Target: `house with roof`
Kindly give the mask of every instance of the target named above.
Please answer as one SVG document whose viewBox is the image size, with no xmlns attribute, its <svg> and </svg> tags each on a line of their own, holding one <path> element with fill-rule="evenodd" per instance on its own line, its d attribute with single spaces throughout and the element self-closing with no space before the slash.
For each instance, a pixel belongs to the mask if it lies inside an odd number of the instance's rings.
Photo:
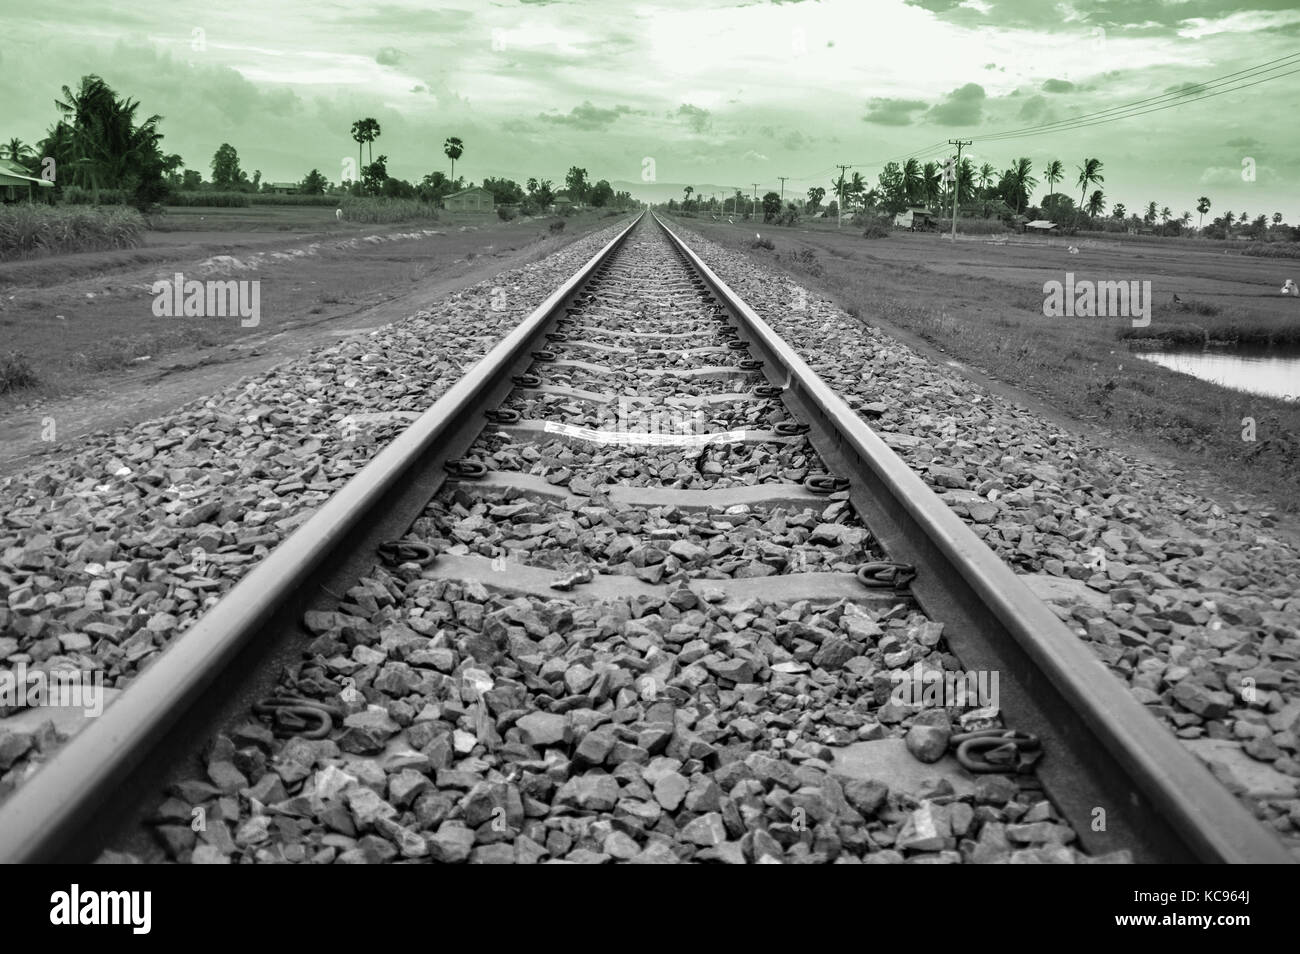
<svg viewBox="0 0 1300 954">
<path fill-rule="evenodd" d="M 44 189 L 53 189 L 54 185 L 52 181 L 31 175 L 27 168 L 11 160 L 0 160 L 0 201 L 8 203 L 31 200 Z"/>
<path fill-rule="evenodd" d="M 915 206 L 895 214 L 893 226 L 910 229 L 914 231 L 935 228 L 936 213 L 923 207 Z"/>
<path fill-rule="evenodd" d="M 480 187 L 471 187 L 448 195 L 443 200 L 443 208 L 452 211 L 463 211 L 492 212 L 495 206 L 494 194 Z"/>
</svg>

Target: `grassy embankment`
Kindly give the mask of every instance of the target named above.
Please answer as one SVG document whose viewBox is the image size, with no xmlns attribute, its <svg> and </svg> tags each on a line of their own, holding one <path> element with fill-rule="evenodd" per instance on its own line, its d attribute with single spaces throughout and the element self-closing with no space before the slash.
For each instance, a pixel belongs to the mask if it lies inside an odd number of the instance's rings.
<svg viewBox="0 0 1300 954">
<path fill-rule="evenodd" d="M 1300 300 L 1277 294 L 1289 267 L 1274 260 L 1162 245 L 1159 238 L 1108 247 L 1103 240 L 1075 255 L 1055 244 L 998 245 L 995 241 L 951 243 L 939 236 L 896 232 L 882 241 L 865 240 L 858 229 L 795 231 L 768 225 L 762 232 L 776 248 L 754 250 L 752 225 L 715 223 L 695 218 L 681 225 L 784 271 L 803 284 L 818 289 L 865 322 L 925 343 L 1013 388 L 1027 390 L 1060 415 L 1100 426 L 1121 440 L 1218 476 L 1233 488 L 1258 493 L 1283 510 L 1300 508 L 1300 404 L 1236 391 L 1161 368 L 1130 353 L 1130 340 L 1139 337 L 1171 341 L 1300 342 Z M 1043 282 L 1063 279 L 1066 270 L 1097 280 L 1151 280 L 1153 302 L 1150 325 L 1140 329 L 1121 319 L 1043 317 Z M 1255 419 L 1256 441 L 1243 441 L 1243 418 Z"/>
</svg>

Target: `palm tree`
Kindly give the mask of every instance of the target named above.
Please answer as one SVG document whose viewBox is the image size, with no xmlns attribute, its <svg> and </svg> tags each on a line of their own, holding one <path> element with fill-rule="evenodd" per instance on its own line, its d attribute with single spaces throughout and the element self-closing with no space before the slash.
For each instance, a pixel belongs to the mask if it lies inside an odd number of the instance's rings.
<svg viewBox="0 0 1300 954">
<path fill-rule="evenodd" d="M 1153 225 L 1158 213 L 1157 208 L 1157 204 L 1154 200 L 1148 203 L 1144 216 L 1144 220 L 1148 225 Z"/>
<path fill-rule="evenodd" d="M 918 199 L 924 195 L 924 179 L 921 166 L 917 159 L 911 158 L 904 163 L 902 171 L 902 186 L 905 199 L 909 205 L 916 204 Z"/>
<path fill-rule="evenodd" d="M 981 190 L 986 190 L 989 186 L 996 176 L 996 170 L 990 163 L 986 162 L 981 165 L 978 171 L 978 185 Z"/>
<path fill-rule="evenodd" d="M 366 124 L 367 134 L 367 151 L 368 157 L 373 165 L 373 143 L 381 134 L 381 130 L 379 122 L 372 118 L 368 118 L 362 121 Z"/>
<path fill-rule="evenodd" d="M 826 190 L 822 187 L 817 186 L 809 189 L 807 193 L 809 199 L 812 207 L 817 207 L 825 196 Z"/>
<path fill-rule="evenodd" d="M 684 187 L 684 192 L 685 196 L 683 204 L 683 210 L 688 210 L 690 198 L 693 192 L 695 191 L 693 186 L 688 185 Z"/>
<path fill-rule="evenodd" d="M 1279 212 L 1275 212 L 1272 216 L 1272 221 L 1275 226 L 1282 224 L 1283 219 L 1283 215 Z"/>
<path fill-rule="evenodd" d="M 933 207 L 938 201 L 941 188 L 940 178 L 941 172 L 936 163 L 928 160 L 923 166 L 921 172 L 922 181 L 921 188 L 924 199 L 924 204 L 928 207 Z"/>
<path fill-rule="evenodd" d="M 1167 224 L 1169 220 L 1172 216 L 1172 212 L 1168 206 L 1164 206 L 1160 211 L 1160 216 L 1163 224 Z"/>
<path fill-rule="evenodd" d="M 1249 220 L 1248 212 L 1243 211 L 1240 214 L 1238 221 L 1239 224 L 1244 226 Z"/>
<path fill-rule="evenodd" d="M 444 152 L 451 160 L 451 178 L 454 183 L 454 162 L 463 154 L 464 148 L 464 143 L 460 138 L 453 136 L 446 139 L 444 145 Z"/>
<path fill-rule="evenodd" d="M 1085 209 L 1088 215 L 1092 217 L 1099 217 L 1104 211 L 1105 205 L 1105 201 L 1102 190 L 1097 189 L 1092 193 L 1087 202 Z"/>
<path fill-rule="evenodd" d="M 365 119 L 354 121 L 351 127 L 351 136 L 358 144 L 358 177 L 360 174 L 360 169 L 363 165 L 362 156 L 362 144 L 367 141 L 368 131 Z"/>
<path fill-rule="evenodd" d="M 854 204 L 858 204 L 859 199 L 866 192 L 866 184 L 861 173 L 856 170 L 845 187 L 846 195 L 852 197 Z"/>
<path fill-rule="evenodd" d="M 1198 220 L 1198 231 L 1201 227 L 1204 214 L 1210 210 L 1211 206 L 1211 200 L 1207 197 L 1203 196 L 1198 199 L 1196 209 L 1200 217 Z"/>
<path fill-rule="evenodd" d="M 1124 220 L 1127 211 L 1126 206 L 1122 203 L 1116 203 L 1112 210 L 1113 217 L 1119 220 Z"/>
<path fill-rule="evenodd" d="M 1018 214 L 1024 205 L 1027 205 L 1033 189 L 1038 185 L 1038 180 L 1032 176 L 1032 160 L 1027 157 L 1019 157 L 1013 161 L 1013 165 L 1008 169 L 1004 176 L 1008 184 L 1014 192 L 1017 204 L 1016 209 Z"/>
<path fill-rule="evenodd" d="M 1100 174 L 1104 164 L 1100 159 L 1092 158 L 1086 158 L 1082 166 L 1076 167 L 1079 173 L 1077 182 L 1081 187 L 1080 205 L 1084 205 L 1084 196 L 1089 185 L 1104 183 L 1104 176 Z"/>
<path fill-rule="evenodd" d="M 31 146 L 22 142 L 20 138 L 14 137 L 6 143 L 0 144 L 0 159 L 7 158 L 20 166 L 27 167 L 27 159 L 35 155 Z"/>
<path fill-rule="evenodd" d="M 976 172 L 973 161 L 968 157 L 963 157 L 957 169 L 957 181 L 958 203 L 963 204 L 971 200 L 974 196 L 974 187 L 976 176 Z"/>
<path fill-rule="evenodd" d="M 1064 174 L 1062 161 L 1055 159 L 1049 162 L 1044 168 L 1044 179 L 1049 185 L 1049 196 L 1047 201 L 1049 202 L 1054 194 L 1054 185 L 1063 179 Z"/>
<path fill-rule="evenodd" d="M 1189 225 L 1192 215 L 1191 211 L 1186 211 L 1178 218 L 1184 229 Z"/>
<path fill-rule="evenodd" d="M 156 128 L 162 117 L 154 114 L 137 124 L 134 117 L 140 103 L 129 99 L 120 99 L 101 78 L 92 74 L 83 76 L 76 93 L 66 86 L 62 87 L 63 99 L 55 102 L 64 117 L 50 133 L 47 142 L 55 141 L 65 151 L 61 154 L 47 151 L 57 162 L 71 163 L 73 184 L 95 188 L 125 186 L 159 178 L 161 133 Z"/>
</svg>

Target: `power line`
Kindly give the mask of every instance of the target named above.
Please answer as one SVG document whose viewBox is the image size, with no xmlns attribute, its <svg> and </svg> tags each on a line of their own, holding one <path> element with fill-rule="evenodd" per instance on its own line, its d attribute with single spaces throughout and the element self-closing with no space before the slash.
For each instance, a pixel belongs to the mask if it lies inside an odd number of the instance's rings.
<svg viewBox="0 0 1300 954">
<path fill-rule="evenodd" d="M 1300 73 L 1300 68 L 1263 79 L 1208 93 L 1118 115 L 1051 129 L 1033 130 L 1022 132 L 1010 131 L 979 137 L 980 141 L 990 142 L 1001 141 L 1055 132 L 1067 132 L 1169 109 L 1225 94 L 1249 88 L 1279 78 Z"/>
<path fill-rule="evenodd" d="M 1182 105 L 1203 98 L 1200 94 L 1221 86 L 1231 86 L 1219 92 L 1228 92 L 1258 84 L 1254 83 L 1235 85 L 1246 79 L 1253 79 L 1289 66 L 1300 66 L 1300 53 L 1296 53 L 1249 68 L 1220 76 L 1206 82 L 1193 85 L 1129 103 L 1077 115 L 1066 119 L 1032 125 L 990 134 L 981 138 L 988 139 L 1000 136 L 1073 126 L 1084 120 L 1098 120 L 1110 114 L 1124 114 L 1139 107 L 1155 105 L 1165 101 L 1162 106 Z M 1274 76 L 1267 76 L 1257 82 L 1265 82 L 1291 73 L 1281 73 Z M 1125 118 L 1121 115 L 1115 115 L 1108 118 Z"/>
<path fill-rule="evenodd" d="M 1180 89 L 1060 120 L 973 136 L 977 142 L 997 142 L 1043 134 L 1076 130 L 1169 109 L 1251 87 L 1299 73 L 1300 69 L 1286 70 L 1286 67 L 1300 65 L 1300 53 L 1294 53 Z M 947 143 L 940 141 L 895 156 L 850 164 L 847 168 L 863 168 L 916 158 L 942 148 Z M 832 170 L 826 169 L 808 178 L 794 181 L 813 181 Z"/>
</svg>

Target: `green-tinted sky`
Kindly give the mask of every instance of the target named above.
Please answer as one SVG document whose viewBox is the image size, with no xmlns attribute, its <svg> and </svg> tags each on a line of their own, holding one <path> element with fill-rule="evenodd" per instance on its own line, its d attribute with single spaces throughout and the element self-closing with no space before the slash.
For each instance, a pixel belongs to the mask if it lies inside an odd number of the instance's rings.
<svg viewBox="0 0 1300 954">
<path fill-rule="evenodd" d="M 1063 159 L 1070 173 L 1085 155 L 1103 159 L 1107 198 L 1134 207 L 1153 199 L 1179 214 L 1207 194 L 1218 211 L 1281 212 L 1300 222 L 1300 74 L 1197 103 L 1107 125 L 1013 141 L 979 143 L 980 135 L 1128 103 L 1300 51 L 1300 5 L 1294 0 L 830 0 L 618 2 L 460 2 L 436 6 L 414 2 L 106 2 L 95 0 L 2 1 L 6 10 L 0 56 L 0 139 L 39 140 L 52 120 L 59 88 L 92 71 L 164 119 L 165 146 L 205 172 L 219 143 L 235 144 L 245 168 L 272 180 L 300 179 L 313 165 L 337 181 L 343 158 L 357 154 L 347 131 L 353 119 L 374 115 L 383 127 L 376 153 L 388 154 L 390 174 L 413 180 L 447 164 L 440 143 L 458 134 L 468 146 L 457 170 L 477 179 L 487 175 L 562 177 L 571 163 L 637 191 L 650 156 L 658 184 L 775 188 L 784 174 L 788 190 L 827 184 L 834 163 L 856 163 L 873 184 L 882 160 L 957 136 L 976 139 L 975 158 L 1003 168 L 1014 155 Z M 1254 159 L 1255 182 L 1242 181 L 1242 161 Z"/>
</svg>

